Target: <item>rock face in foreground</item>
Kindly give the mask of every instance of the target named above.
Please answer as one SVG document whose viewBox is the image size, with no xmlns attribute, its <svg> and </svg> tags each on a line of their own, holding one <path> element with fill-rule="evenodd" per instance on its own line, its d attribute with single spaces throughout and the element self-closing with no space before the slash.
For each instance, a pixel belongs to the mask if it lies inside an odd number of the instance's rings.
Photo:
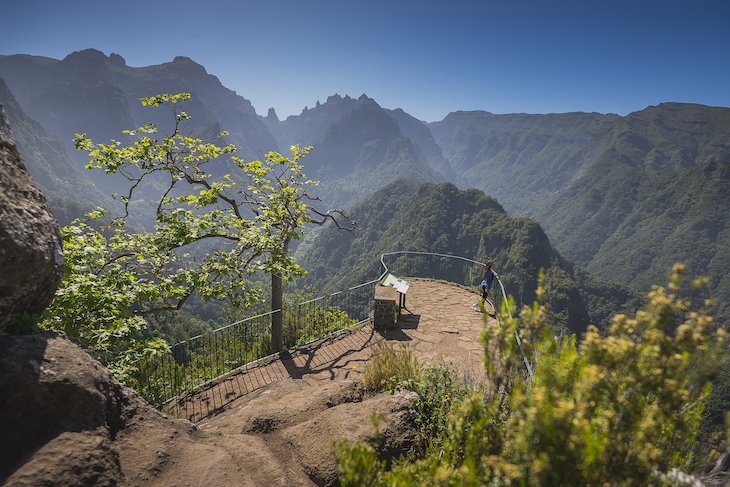
<svg viewBox="0 0 730 487">
<path fill-rule="evenodd" d="M 312 483 L 322 486 L 339 485 L 337 460 L 333 446 L 344 441 L 352 443 L 365 442 L 374 447 L 381 459 L 389 461 L 408 451 L 415 442 L 417 431 L 415 424 L 415 393 L 406 391 L 395 394 L 380 394 L 370 397 L 366 396 L 362 382 L 351 379 L 317 382 L 313 386 L 302 380 L 287 379 L 273 384 L 243 398 L 228 411 L 203 423 L 202 428 L 207 431 L 236 431 L 260 437 L 272 451 L 285 453 L 289 458 L 289 471 L 305 474 Z M 377 419 L 377 428 L 373 421 L 374 415 Z"/>
<path fill-rule="evenodd" d="M 9 485 L 117 485 L 122 477 L 118 453 L 111 448 L 111 441 L 125 421 L 122 415 L 123 404 L 130 401 L 121 385 L 111 382 L 103 368 L 78 347 L 50 332 L 21 336 L 0 336 L 0 429 L 3 433 L 0 440 L 0 484 L 6 479 Z"/>
<path fill-rule="evenodd" d="M 0 105 L 0 270 L 0 322 L 12 314 L 26 312 L 39 315 L 51 301 L 62 276 L 63 258 L 58 226 L 46 203 L 46 199 L 30 177 L 19 155 L 3 109 Z"/>
<path fill-rule="evenodd" d="M 287 379 L 270 385 L 232 404 L 230 409 L 198 425 L 167 417 L 146 403 L 134 392 L 115 381 L 102 366 L 84 351 L 58 334 L 46 332 L 20 336 L 6 335 L 0 337 L 0 486 L 184 486 L 337 485 L 337 465 L 332 445 L 342 441 L 366 441 L 371 443 L 386 460 L 408 451 L 415 437 L 413 394 L 365 396 L 361 383 L 349 380 L 326 381 L 310 384 L 302 380 Z M 378 414 L 380 435 L 376 435 L 371 418 Z"/>
</svg>

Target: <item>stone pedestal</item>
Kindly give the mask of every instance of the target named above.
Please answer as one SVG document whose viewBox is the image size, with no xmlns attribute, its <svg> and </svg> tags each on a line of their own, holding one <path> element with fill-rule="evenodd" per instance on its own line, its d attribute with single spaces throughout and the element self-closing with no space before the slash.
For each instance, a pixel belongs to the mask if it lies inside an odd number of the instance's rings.
<svg viewBox="0 0 730 487">
<path fill-rule="evenodd" d="M 398 291 L 392 288 L 380 285 L 376 285 L 375 289 L 374 306 L 374 328 L 377 330 L 384 330 L 397 328 L 396 320 L 398 296 Z"/>
</svg>

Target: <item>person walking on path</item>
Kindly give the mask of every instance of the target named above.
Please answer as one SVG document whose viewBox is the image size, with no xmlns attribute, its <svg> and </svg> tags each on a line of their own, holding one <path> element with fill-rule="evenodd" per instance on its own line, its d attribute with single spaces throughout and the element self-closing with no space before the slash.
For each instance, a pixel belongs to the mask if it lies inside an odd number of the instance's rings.
<svg viewBox="0 0 730 487">
<path fill-rule="evenodd" d="M 484 306 L 487 299 L 488 294 L 493 282 L 494 277 L 494 273 L 492 270 L 493 264 L 493 260 L 488 260 L 485 264 L 485 269 L 482 275 L 483 279 L 480 285 L 481 289 L 481 298 L 479 304 L 475 304 L 473 307 L 475 311 L 485 310 Z"/>
</svg>

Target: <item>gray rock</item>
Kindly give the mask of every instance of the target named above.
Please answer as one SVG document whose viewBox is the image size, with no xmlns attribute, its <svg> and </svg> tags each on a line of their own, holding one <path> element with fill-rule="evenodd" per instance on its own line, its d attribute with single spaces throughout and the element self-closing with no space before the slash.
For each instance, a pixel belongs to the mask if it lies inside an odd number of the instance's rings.
<svg viewBox="0 0 730 487">
<path fill-rule="evenodd" d="M 57 222 L 48 207 L 45 197 L 30 177 L 22 160 L 19 155 L 4 110 L 0 104 L 0 270 L 0 323 L 13 314 L 24 312 L 40 314 L 51 301 L 62 277 L 63 265 L 62 245 Z"/>
</svg>

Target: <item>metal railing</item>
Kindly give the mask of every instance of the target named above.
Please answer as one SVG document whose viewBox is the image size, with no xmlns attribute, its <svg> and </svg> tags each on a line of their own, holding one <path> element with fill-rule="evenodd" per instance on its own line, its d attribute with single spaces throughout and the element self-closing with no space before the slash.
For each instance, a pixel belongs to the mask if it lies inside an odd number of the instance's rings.
<svg viewBox="0 0 730 487">
<path fill-rule="evenodd" d="M 474 260 L 459 256 L 427 252 L 407 251 L 396 251 L 382 254 L 380 259 L 383 272 L 381 278 L 388 272 L 397 276 L 419 278 L 427 278 L 441 280 L 459 284 L 476 292 L 482 279 L 484 264 Z"/>
<path fill-rule="evenodd" d="M 485 267 L 484 263 L 463 257 L 453 255 L 427 252 L 409 251 L 397 251 L 381 254 L 381 264 L 384 270 L 380 278 L 389 273 L 400 276 L 433 278 L 460 284 L 478 293 L 479 286 Z M 512 318 L 511 308 L 507 305 L 507 295 L 503 284 L 498 274 L 493 270 L 496 281 L 499 285 L 501 293 L 497 295 L 493 305 L 495 309 L 495 317 L 499 322 L 499 315 L 498 311 L 503 305 L 510 318 Z M 518 331 L 515 331 L 515 338 L 524 362 L 530 382 L 534 374 L 532 365 L 524 353 L 523 344 Z"/>
<path fill-rule="evenodd" d="M 477 292 L 484 269 L 484 263 L 459 256 L 425 252 L 399 251 L 381 254 L 382 273 L 379 278 L 347 289 L 290 306 L 244 319 L 176 344 L 170 347 L 170 353 L 159 355 L 139 365 L 136 389 L 152 404 L 161 406 L 194 391 L 204 389 L 223 376 L 227 376 L 257 360 L 275 357 L 278 352 L 271 347 L 271 327 L 272 315 L 283 312 L 284 349 L 291 349 L 319 340 L 368 320 L 371 314 L 374 285 L 388 273 L 403 277 L 436 279 L 458 284 Z M 508 300 L 500 278 L 495 272 L 495 278 L 501 289 L 494 304 L 496 311 L 499 300 Z M 531 364 L 523 353 L 523 357 L 529 376 L 533 375 Z M 522 352 L 522 343 L 517 332 L 516 339 Z"/>
<path fill-rule="evenodd" d="M 369 319 L 374 286 L 377 279 L 344 290 L 241 320 L 170 346 L 170 353 L 160 354 L 139 365 L 135 388 L 152 404 L 160 406 L 182 395 L 198 389 L 202 389 L 216 379 L 257 360 L 276 355 L 271 342 L 271 327 L 272 315 L 282 313 L 284 348 L 290 349 L 321 339 Z"/>
</svg>

